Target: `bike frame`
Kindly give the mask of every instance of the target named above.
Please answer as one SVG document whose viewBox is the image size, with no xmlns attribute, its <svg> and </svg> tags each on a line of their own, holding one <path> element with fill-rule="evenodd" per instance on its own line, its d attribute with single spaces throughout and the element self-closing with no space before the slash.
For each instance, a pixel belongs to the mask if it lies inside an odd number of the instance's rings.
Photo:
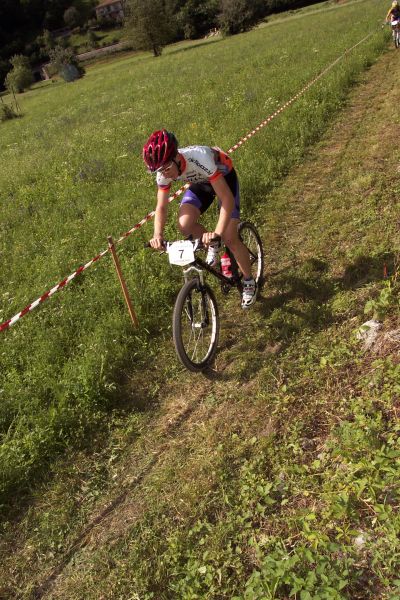
<svg viewBox="0 0 400 600">
<path fill-rule="evenodd" d="M 226 277 L 219 271 L 213 267 L 209 265 L 204 261 L 200 258 L 196 257 L 194 262 L 187 268 L 183 270 L 185 282 L 189 280 L 189 274 L 194 271 L 197 275 L 199 277 L 200 283 L 203 287 L 204 283 L 204 271 L 207 271 L 218 279 L 223 283 L 231 287 L 240 287 L 240 280 L 237 275 L 230 278 Z"/>
<path fill-rule="evenodd" d="M 398 19 L 393 25 L 393 22 L 390 22 L 391 29 L 394 37 L 399 35 L 400 29 L 400 22 Z"/>
</svg>

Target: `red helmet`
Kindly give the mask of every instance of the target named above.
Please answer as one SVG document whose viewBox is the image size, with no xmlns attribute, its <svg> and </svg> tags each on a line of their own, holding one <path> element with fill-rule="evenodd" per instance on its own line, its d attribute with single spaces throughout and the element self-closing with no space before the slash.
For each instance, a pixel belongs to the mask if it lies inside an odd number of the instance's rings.
<svg viewBox="0 0 400 600">
<path fill-rule="evenodd" d="M 165 165 L 176 156 L 178 148 L 178 143 L 174 134 L 164 129 L 152 133 L 147 142 L 143 148 L 143 158 L 149 170 L 152 172 L 156 171 Z"/>
</svg>

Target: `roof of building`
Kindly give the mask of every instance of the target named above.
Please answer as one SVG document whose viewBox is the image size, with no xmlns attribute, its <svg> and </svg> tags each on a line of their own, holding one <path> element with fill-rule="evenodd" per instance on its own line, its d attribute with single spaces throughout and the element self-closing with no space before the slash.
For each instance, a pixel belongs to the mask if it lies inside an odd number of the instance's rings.
<svg viewBox="0 0 400 600">
<path fill-rule="evenodd" d="M 115 4 L 122 4 L 121 0 L 102 0 L 96 7 L 96 9 L 105 6 Z"/>
</svg>

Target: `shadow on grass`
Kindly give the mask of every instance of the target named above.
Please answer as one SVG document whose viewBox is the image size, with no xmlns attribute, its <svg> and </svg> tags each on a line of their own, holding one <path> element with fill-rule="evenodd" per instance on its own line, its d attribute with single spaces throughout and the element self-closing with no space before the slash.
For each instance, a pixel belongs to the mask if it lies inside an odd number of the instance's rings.
<svg viewBox="0 0 400 600">
<path fill-rule="evenodd" d="M 253 309 L 262 317 L 265 324 L 265 335 L 253 345 L 254 355 L 253 360 L 247 360 L 243 357 L 252 349 L 252 342 L 247 339 L 246 333 L 241 331 L 240 335 L 232 335 L 220 346 L 219 353 L 226 350 L 231 351 L 237 346 L 236 358 L 234 357 L 227 363 L 228 368 L 236 359 L 247 363 L 247 377 L 254 377 L 264 364 L 260 358 L 275 354 L 277 346 L 280 353 L 289 347 L 295 337 L 306 329 L 315 332 L 324 330 L 332 324 L 346 319 L 346 315 L 340 316 L 332 312 L 328 302 L 341 292 L 359 288 L 384 278 L 384 264 L 389 275 L 394 272 L 396 265 L 395 255 L 391 253 L 383 253 L 373 256 L 360 256 L 346 266 L 341 277 L 328 277 L 329 263 L 319 258 L 311 258 L 289 269 L 277 271 L 265 282 L 257 303 Z M 204 376 L 211 381 L 228 381 L 237 379 L 237 373 L 226 367 L 220 371 L 213 369 L 204 372 Z M 267 295 L 272 286 L 279 292 L 274 295 Z M 230 326 L 237 329 L 237 322 Z"/>
<path fill-rule="evenodd" d="M 360 288 L 383 278 L 383 268 L 386 264 L 388 275 L 393 274 L 396 266 L 396 256 L 392 253 L 382 253 L 374 256 L 361 256 L 345 266 L 342 277 L 336 278 L 328 276 L 329 264 L 318 258 L 312 258 L 291 268 L 273 275 L 266 282 L 259 299 L 253 310 L 261 316 L 265 331 L 253 342 L 252 337 L 252 324 L 250 318 L 248 333 L 239 322 L 234 321 L 229 325 L 222 320 L 221 327 L 227 326 L 232 328 L 232 334 L 219 346 L 217 361 L 226 350 L 228 359 L 223 369 L 217 370 L 214 365 L 202 374 L 209 381 L 231 381 L 237 383 L 254 377 L 263 369 L 268 356 L 274 359 L 275 353 L 281 352 L 288 348 L 296 336 L 306 329 L 313 331 L 321 331 L 334 322 L 338 322 L 338 316 L 334 315 L 327 304 L 339 292 Z M 128 366 L 124 374 L 117 383 L 116 390 L 110 394 L 109 402 L 110 410 L 115 411 L 117 407 L 120 414 L 135 412 L 152 414 L 156 409 L 162 396 L 163 374 L 161 370 L 159 376 L 151 379 L 147 388 L 131 384 Z M 12 507 L 3 506 L 9 519 L 13 520 L 21 517 L 32 500 L 29 490 L 20 490 L 19 498 Z M 198 399 L 171 425 L 170 433 L 180 430 L 198 404 Z M 41 481 L 48 481 L 48 471 L 45 478 L 37 476 L 36 481 L 39 489 Z M 239 360 L 244 365 L 237 369 L 229 368 Z M 279 291 L 274 295 L 269 295 L 271 285 Z M 116 503 L 122 503 L 124 496 L 123 492 Z M 173 353 L 171 340 L 171 359 L 177 360 Z M 158 459 L 158 455 L 148 468 L 152 468 Z M 92 438 L 89 433 L 88 443 L 92 443 Z M 140 474 L 135 482 L 140 483 Z M 81 545 L 83 538 L 76 543 Z M 143 471 L 143 476 L 149 471 Z"/>
<path fill-rule="evenodd" d="M 392 253 L 387 252 L 372 256 L 360 256 L 353 263 L 346 266 L 343 276 L 340 281 L 343 290 L 355 289 L 364 285 L 384 278 L 384 267 L 386 266 L 388 276 L 392 275 L 395 271 L 397 264 L 397 257 Z"/>
<path fill-rule="evenodd" d="M 383 253 L 375 256 L 360 256 L 353 263 L 346 265 L 342 278 L 330 278 L 325 275 L 329 267 L 328 263 L 314 258 L 308 260 L 298 267 L 297 274 L 281 271 L 270 279 L 275 288 L 282 289 L 282 292 L 270 297 L 260 297 L 261 310 L 266 317 L 270 317 L 276 309 L 282 308 L 295 314 L 304 314 L 306 321 L 310 323 L 329 325 L 330 321 L 328 317 L 329 311 L 325 311 L 325 317 L 316 321 L 312 318 L 316 308 L 320 308 L 322 304 L 326 303 L 338 292 L 359 288 L 384 278 L 384 265 L 389 275 L 394 272 L 396 262 L 394 253 Z M 296 299 L 309 304 L 304 310 L 300 311 L 292 307 L 287 307 L 288 303 Z M 301 272 L 306 273 L 301 276 Z"/>
<path fill-rule="evenodd" d="M 81 533 L 77 535 L 67 551 L 60 556 L 58 563 L 46 577 L 43 581 L 34 588 L 31 593 L 31 597 L 37 600 L 42 598 L 48 594 L 56 583 L 58 578 L 73 558 L 77 552 L 81 551 L 90 541 L 90 535 L 95 528 L 100 526 L 106 519 L 116 511 L 151 472 L 165 455 L 167 445 L 171 442 L 188 420 L 195 411 L 203 399 L 200 394 L 186 409 L 170 422 L 165 433 L 165 443 L 161 444 L 158 451 L 152 453 L 150 461 L 141 469 L 137 473 L 133 480 L 122 484 L 117 494 L 95 517 L 90 520 Z"/>
</svg>

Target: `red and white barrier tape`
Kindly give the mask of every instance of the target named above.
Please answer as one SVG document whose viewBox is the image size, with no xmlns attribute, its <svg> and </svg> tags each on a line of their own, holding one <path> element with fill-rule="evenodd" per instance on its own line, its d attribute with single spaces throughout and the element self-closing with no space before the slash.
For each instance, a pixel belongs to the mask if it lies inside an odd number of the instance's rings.
<svg viewBox="0 0 400 600">
<path fill-rule="evenodd" d="M 36 300 L 28 305 L 20 312 L 0 325 L 0 332 L 12 326 L 17 321 L 26 314 L 30 312 L 45 300 L 64 287 L 78 275 L 84 271 L 108 253 L 109 249 L 107 249 L 100 253 L 86 264 L 80 267 L 70 275 L 64 279 L 55 286 L 41 296 Z M 117 240 L 117 244 L 121 242 L 132 233 L 154 217 L 155 212 L 153 211 L 146 215 L 143 219 Z M 171 202 L 183 192 L 188 186 L 187 184 L 168 198 L 168 201 Z"/>
<path fill-rule="evenodd" d="M 231 153 L 239 148 L 244 143 L 280 114 L 284 110 L 300 97 L 314 84 L 321 78 L 349 53 L 375 33 L 373 32 L 366 36 L 352 47 L 348 49 L 332 63 L 327 67 L 318 75 L 312 80 L 294 96 L 281 106 L 271 115 L 245 136 L 236 144 L 226 152 Z"/>
<path fill-rule="evenodd" d="M 148 213 L 144 218 L 125 233 L 115 242 L 119 243 L 126 239 L 132 233 L 154 217 L 156 211 L 151 211 L 153 212 Z M 189 184 L 185 184 L 167 199 L 169 203 L 173 201 L 189 187 Z M 1 332 L 1 325 L 0 330 Z"/>
<path fill-rule="evenodd" d="M 347 50 L 288 101 L 279 107 L 273 114 L 268 117 L 226 152 L 232 153 L 245 143 L 249 139 L 275 118 L 301 96 L 313 85 L 349 53 L 365 41 L 375 33 L 373 32 L 364 37 L 364 38 Z M 108 253 L 109 249 L 100 253 L 95 257 L 84 265 L 80 267 L 75 271 L 37 299 L 28 305 L 20 312 L 0 325 L 0 332 L 9 328 L 22 317 L 31 311 L 59 290 L 63 288 L 79 274 L 84 271 Z M 116 243 L 120 243 L 130 235 L 154 217 L 155 213 L 153 210 L 145 216 L 142 220 L 135 225 L 118 239 Z M 168 202 L 171 202 L 184 192 L 189 186 L 187 183 L 168 198 Z"/>
<path fill-rule="evenodd" d="M 0 325 L 0 331 L 4 330 L 11 326 L 22 317 L 29 312 L 30 312 L 45 300 L 64 287 L 73 279 L 79 274 L 88 268 L 102 257 L 109 251 L 107 249 L 95 257 L 87 263 L 79 268 L 73 273 L 64 279 L 59 283 L 48 291 L 35 301 L 31 303 L 16 315 L 12 318 L 6 321 Z"/>
</svg>

